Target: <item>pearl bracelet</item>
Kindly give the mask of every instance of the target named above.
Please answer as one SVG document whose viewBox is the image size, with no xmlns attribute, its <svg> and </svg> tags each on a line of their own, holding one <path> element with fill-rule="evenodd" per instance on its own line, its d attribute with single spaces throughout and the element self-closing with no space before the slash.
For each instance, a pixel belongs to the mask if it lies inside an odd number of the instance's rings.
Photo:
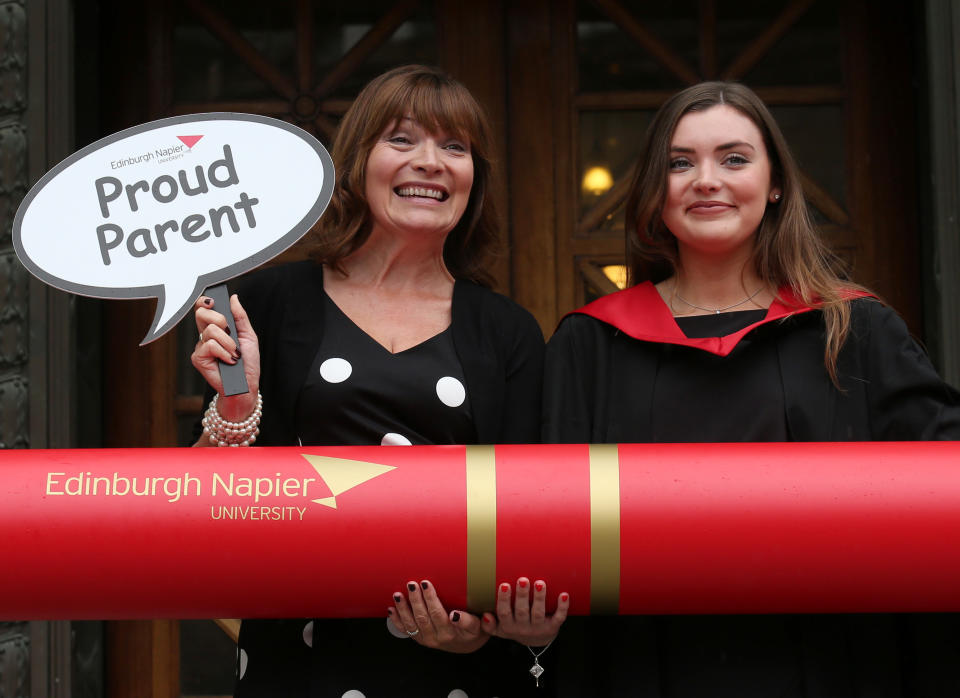
<svg viewBox="0 0 960 698">
<path fill-rule="evenodd" d="M 254 443 L 259 432 L 259 426 L 262 414 L 262 396 L 258 390 L 257 401 L 253 413 L 241 422 L 232 422 L 225 419 L 220 415 L 217 406 L 219 394 L 214 395 L 202 419 L 203 433 L 208 436 L 210 443 L 221 447 L 228 446 L 249 446 Z"/>
</svg>

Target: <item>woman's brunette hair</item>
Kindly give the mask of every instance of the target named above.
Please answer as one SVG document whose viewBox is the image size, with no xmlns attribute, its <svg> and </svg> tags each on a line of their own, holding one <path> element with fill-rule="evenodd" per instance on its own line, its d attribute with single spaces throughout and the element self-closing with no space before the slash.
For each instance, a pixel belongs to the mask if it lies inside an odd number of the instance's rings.
<svg viewBox="0 0 960 698">
<path fill-rule="evenodd" d="M 437 68 L 418 65 L 409 65 L 393 69 L 375 78 L 364 87 L 342 119 L 332 149 L 336 180 L 331 202 L 317 225 L 310 257 L 342 272 L 340 261 L 359 248 L 368 238 L 372 228 L 371 214 L 365 195 L 365 168 L 372 149 L 387 127 L 405 117 L 413 118 L 429 131 L 442 131 L 469 143 L 474 169 L 473 182 L 465 212 L 445 240 L 443 256 L 447 269 L 456 278 L 469 280 L 488 287 L 492 285 L 492 277 L 487 267 L 498 243 L 498 218 L 492 187 L 492 141 L 488 121 L 481 107 L 465 87 Z"/>
<path fill-rule="evenodd" d="M 676 239 L 664 224 L 662 214 L 666 197 L 672 139 L 679 120 L 690 112 L 705 111 L 719 105 L 732 107 L 751 120 L 761 133 L 770 162 L 772 185 L 782 190 L 782 200 L 768 204 L 755 236 L 753 262 L 759 278 L 778 289 L 787 289 L 805 305 L 821 308 L 826 326 L 825 365 L 834 383 L 838 383 L 836 371 L 837 357 L 849 331 L 850 320 L 849 299 L 865 289 L 846 280 L 838 259 L 823 243 L 811 219 L 803 193 L 799 169 L 777 124 L 767 107 L 754 92 L 742 84 L 730 82 L 704 82 L 687 88 L 673 96 L 659 109 L 647 133 L 644 146 L 633 177 L 626 203 L 625 220 L 628 275 L 630 286 L 645 280 L 660 281 L 675 273 L 680 264 Z"/>
</svg>

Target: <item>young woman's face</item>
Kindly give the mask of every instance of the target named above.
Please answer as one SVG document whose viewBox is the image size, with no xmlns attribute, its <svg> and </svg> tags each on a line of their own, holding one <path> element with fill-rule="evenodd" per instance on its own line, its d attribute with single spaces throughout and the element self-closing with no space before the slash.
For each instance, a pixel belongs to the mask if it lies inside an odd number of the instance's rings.
<svg viewBox="0 0 960 698">
<path fill-rule="evenodd" d="M 752 251 L 753 239 L 767 205 L 780 191 L 771 186 L 771 166 L 761 133 L 754 123 L 739 111 L 727 105 L 718 105 L 704 111 L 689 112 L 680 119 L 672 137 L 667 192 L 662 216 L 664 223 L 677 239 L 681 258 L 689 253 L 723 256 L 739 254 L 747 255 Z"/>
<path fill-rule="evenodd" d="M 390 124 L 381 135 L 371 151 L 366 164 L 365 193 L 374 225 L 394 234 L 412 233 L 444 236 L 454 228 L 463 214 L 468 203 L 474 174 L 470 143 L 445 133 L 431 133 L 413 119 L 405 117 L 398 122 Z"/>
</svg>

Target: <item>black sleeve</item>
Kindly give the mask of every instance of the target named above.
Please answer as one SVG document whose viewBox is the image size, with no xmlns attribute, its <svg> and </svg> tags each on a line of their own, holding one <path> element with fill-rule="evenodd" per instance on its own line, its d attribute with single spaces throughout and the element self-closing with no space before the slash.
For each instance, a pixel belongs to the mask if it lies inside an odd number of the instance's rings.
<svg viewBox="0 0 960 698">
<path fill-rule="evenodd" d="M 593 401 L 596 396 L 596 377 L 591 377 L 590 367 L 596 367 L 600 360 L 595 333 L 590 331 L 597 323 L 590 318 L 579 315 L 572 315 L 563 320 L 554 335 L 547 344 L 545 360 L 542 421 L 542 439 L 544 443 L 590 443 L 594 436 L 593 413 Z"/>
<path fill-rule="evenodd" d="M 502 337 L 508 349 L 505 353 L 505 385 L 503 409 L 497 443 L 539 443 L 544 351 L 544 338 L 539 326 L 533 316 L 518 307 L 511 336 Z"/>
<path fill-rule="evenodd" d="M 876 440 L 960 440 L 960 393 L 940 378 L 922 347 L 911 337 L 903 320 L 890 308 L 872 300 L 862 300 L 854 303 L 854 322 L 850 341 L 859 341 L 867 379 L 866 389 L 872 438 Z"/>
</svg>

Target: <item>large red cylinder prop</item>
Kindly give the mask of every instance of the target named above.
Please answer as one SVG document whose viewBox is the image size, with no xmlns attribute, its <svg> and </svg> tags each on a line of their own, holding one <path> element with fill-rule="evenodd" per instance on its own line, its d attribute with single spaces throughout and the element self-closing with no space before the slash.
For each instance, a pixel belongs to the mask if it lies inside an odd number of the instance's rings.
<svg viewBox="0 0 960 698">
<path fill-rule="evenodd" d="M 588 445 L 78 450 L 2 451 L 0 459 L 0 619 L 87 619 L 229 617 L 330 617 L 381 616 L 408 580 L 432 579 L 447 608 L 491 609 L 497 583 L 523 576 L 547 581 L 550 598 L 569 591 L 574 614 L 960 611 L 960 443 L 857 443 L 853 444 Z"/>
</svg>

